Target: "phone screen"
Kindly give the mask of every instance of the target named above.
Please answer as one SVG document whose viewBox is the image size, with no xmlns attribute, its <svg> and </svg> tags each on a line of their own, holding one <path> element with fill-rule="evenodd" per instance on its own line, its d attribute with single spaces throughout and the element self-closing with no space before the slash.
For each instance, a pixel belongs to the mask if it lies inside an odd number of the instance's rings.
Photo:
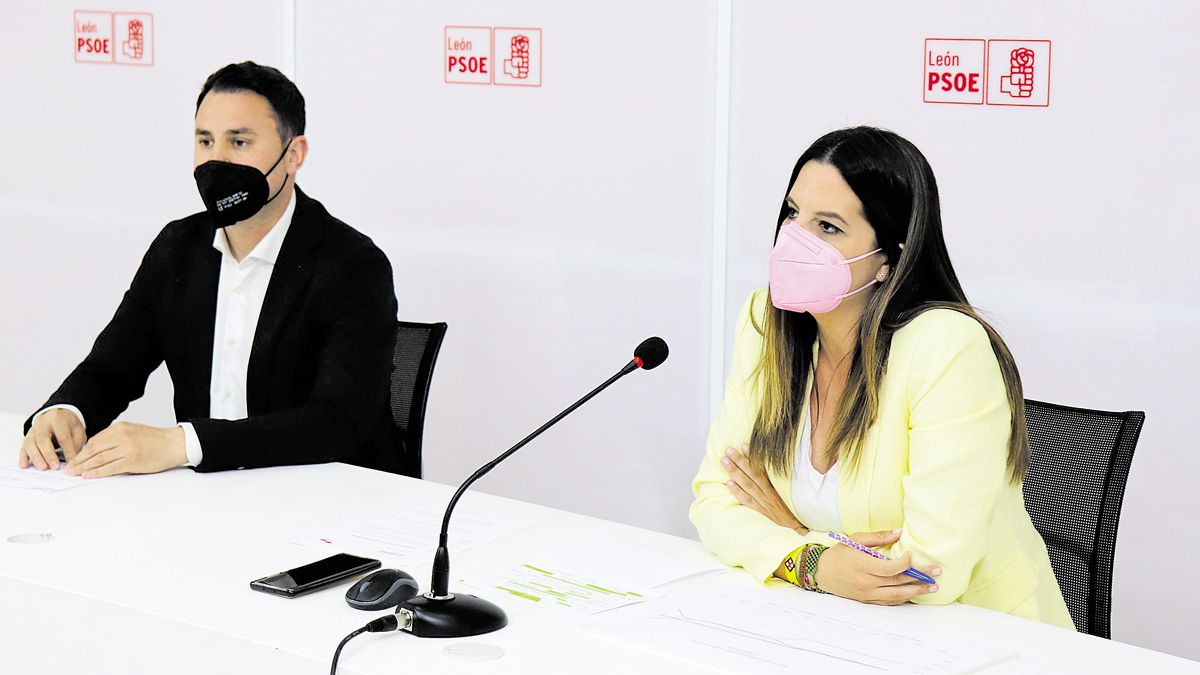
<svg viewBox="0 0 1200 675">
<path fill-rule="evenodd" d="M 297 595 L 304 591 L 316 589 L 325 585 L 380 566 L 380 561 L 348 554 L 340 553 L 325 559 L 257 580 L 250 584 L 254 589 L 289 595 Z"/>
</svg>

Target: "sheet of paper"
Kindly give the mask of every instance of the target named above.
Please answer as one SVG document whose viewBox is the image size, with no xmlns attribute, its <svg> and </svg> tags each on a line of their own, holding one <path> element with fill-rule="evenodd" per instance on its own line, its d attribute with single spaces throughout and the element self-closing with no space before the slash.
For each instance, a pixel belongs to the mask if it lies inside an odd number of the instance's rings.
<svg viewBox="0 0 1200 675">
<path fill-rule="evenodd" d="M 67 476 L 62 464 L 58 470 L 38 470 L 33 468 L 21 469 L 14 464 L 5 463 L 0 466 L 0 487 L 5 487 L 47 493 L 60 491 L 80 486 L 89 481 L 79 476 Z"/>
<path fill-rule="evenodd" d="M 952 640 L 940 635 L 922 635 L 918 629 L 906 629 L 901 621 L 863 622 L 863 615 L 838 598 L 782 598 L 765 587 L 736 595 L 716 592 L 709 584 L 695 585 L 658 599 L 593 616 L 584 624 L 598 631 L 719 670 L 764 673 L 817 672 L 862 673 L 908 673 L 930 675 L 968 672 L 1007 658 L 1010 654 L 987 645 Z"/>
<path fill-rule="evenodd" d="M 639 544 L 630 539 L 579 532 L 572 535 L 569 546 L 564 546 L 560 538 L 550 538 L 537 541 L 520 553 L 520 559 L 513 558 L 515 563 L 533 561 L 557 570 L 567 570 L 576 575 L 609 581 L 614 584 L 632 587 L 652 588 L 695 576 L 726 571 L 730 569 L 707 553 L 690 557 Z"/>
<path fill-rule="evenodd" d="M 443 508 L 422 506 L 399 511 L 388 516 L 365 516 L 361 522 L 345 528 L 318 533 L 293 539 L 293 543 L 307 547 L 325 549 L 385 559 L 402 567 L 410 567 L 430 563 L 436 549 L 444 512 Z M 532 526 L 534 522 L 490 517 L 469 512 L 455 511 L 448 534 L 451 552 L 460 553 Z"/>
<path fill-rule="evenodd" d="M 648 589 L 623 586 L 599 579 L 585 577 L 540 563 L 524 563 L 480 576 L 463 579 L 463 583 L 491 594 L 498 591 L 564 615 L 582 617 L 641 601 L 652 596 Z"/>
</svg>

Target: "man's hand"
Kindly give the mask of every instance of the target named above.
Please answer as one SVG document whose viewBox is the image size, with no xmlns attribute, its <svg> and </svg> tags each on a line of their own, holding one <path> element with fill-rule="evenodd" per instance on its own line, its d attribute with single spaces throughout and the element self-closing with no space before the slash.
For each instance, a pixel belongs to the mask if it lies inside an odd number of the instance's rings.
<svg viewBox="0 0 1200 675">
<path fill-rule="evenodd" d="M 70 475 L 81 475 L 85 478 L 97 478 L 122 473 L 156 473 L 185 464 L 187 460 L 184 431 L 178 427 L 161 428 L 126 422 L 118 422 L 91 438 L 83 449 L 68 464 L 66 472 Z"/>
<path fill-rule="evenodd" d="M 19 455 L 19 466 L 24 469 L 32 465 L 40 470 L 57 469 L 59 464 L 54 444 L 56 440 L 68 462 L 75 457 L 86 441 L 86 434 L 80 419 L 71 411 L 59 408 L 47 411 L 37 416 L 23 441 Z"/>
</svg>

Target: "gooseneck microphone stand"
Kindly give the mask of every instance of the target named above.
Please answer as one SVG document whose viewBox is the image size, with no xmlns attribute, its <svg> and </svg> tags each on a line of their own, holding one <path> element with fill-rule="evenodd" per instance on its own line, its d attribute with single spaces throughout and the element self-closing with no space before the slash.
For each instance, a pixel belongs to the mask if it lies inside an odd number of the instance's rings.
<svg viewBox="0 0 1200 675">
<path fill-rule="evenodd" d="M 448 588 L 449 569 L 448 528 L 453 510 L 467 488 L 521 448 L 619 379 L 639 368 L 648 370 L 658 366 L 666 359 L 668 352 L 666 343 L 661 338 L 653 337 L 646 340 L 639 345 L 632 360 L 614 375 L 513 446 L 477 470 L 461 484 L 449 502 L 443 520 L 433 566 L 431 590 L 401 603 L 396 610 L 399 628 L 419 637 L 464 637 L 497 631 L 507 625 L 508 620 L 504 611 L 496 604 L 475 596 L 463 593 L 451 594 Z"/>
</svg>

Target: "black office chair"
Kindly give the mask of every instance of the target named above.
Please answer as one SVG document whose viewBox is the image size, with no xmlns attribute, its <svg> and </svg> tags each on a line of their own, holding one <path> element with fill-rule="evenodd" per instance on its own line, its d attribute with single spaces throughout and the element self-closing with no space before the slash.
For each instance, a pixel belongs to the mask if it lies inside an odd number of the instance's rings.
<svg viewBox="0 0 1200 675">
<path fill-rule="evenodd" d="M 424 323 L 398 322 L 390 386 L 390 407 L 399 447 L 401 474 L 418 478 L 422 477 L 422 442 L 426 405 L 434 368 L 447 327 L 445 322 L 428 324 Z"/>
<path fill-rule="evenodd" d="M 1076 408 L 1026 399 L 1026 414 L 1031 450 L 1031 464 L 1024 481 L 1024 501 L 1035 527 L 1046 542 L 1053 568 L 1077 631 L 1110 639 L 1111 590 L 1117 528 L 1129 469 L 1145 416 L 1141 411 L 1111 412 Z"/>
</svg>

